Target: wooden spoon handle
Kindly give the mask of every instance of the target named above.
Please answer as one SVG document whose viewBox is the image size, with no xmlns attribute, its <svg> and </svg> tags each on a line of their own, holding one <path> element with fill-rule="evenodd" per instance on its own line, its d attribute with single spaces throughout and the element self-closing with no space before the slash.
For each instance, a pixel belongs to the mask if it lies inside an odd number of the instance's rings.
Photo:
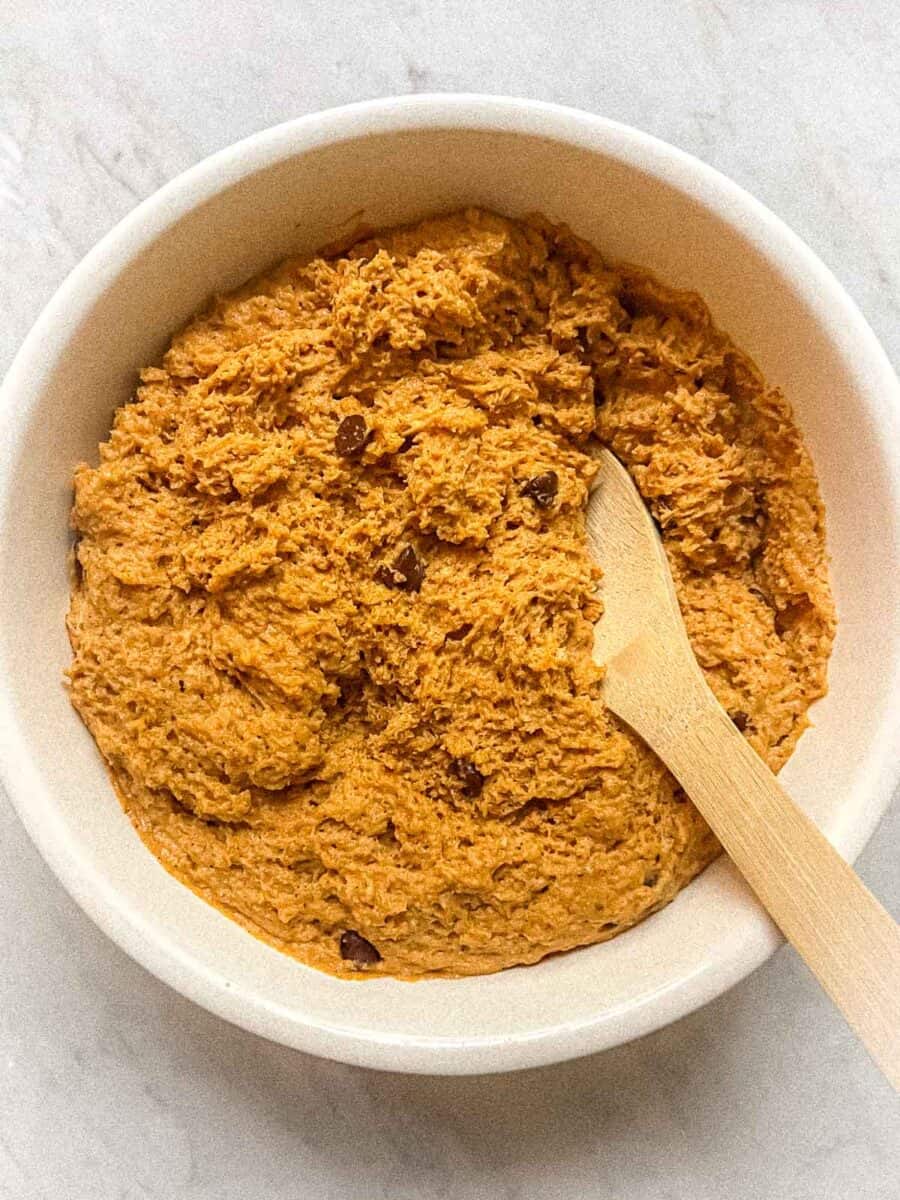
<svg viewBox="0 0 900 1200">
<path fill-rule="evenodd" d="M 896 1090 L 900 1092 L 900 928 L 806 815 L 796 806 L 716 702 L 711 702 L 690 718 L 666 742 L 655 748 L 706 818 L 720 842 L 788 940 L 792 943 Z"/>
</svg>

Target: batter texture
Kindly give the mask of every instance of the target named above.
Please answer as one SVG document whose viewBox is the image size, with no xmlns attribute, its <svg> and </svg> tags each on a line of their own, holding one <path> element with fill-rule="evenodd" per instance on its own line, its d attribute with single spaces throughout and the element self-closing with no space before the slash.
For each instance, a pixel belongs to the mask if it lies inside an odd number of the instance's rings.
<svg viewBox="0 0 900 1200">
<path fill-rule="evenodd" d="M 789 756 L 824 685 L 834 625 L 817 480 L 786 403 L 711 320 L 703 301 L 630 268 L 607 268 L 594 248 L 540 219 L 517 222 L 471 210 L 376 236 L 328 256 L 290 262 L 221 299 L 175 337 L 160 366 L 144 369 L 135 399 L 118 410 L 97 467 L 79 466 L 75 479 L 76 560 L 70 614 L 72 700 L 99 745 L 129 819 L 161 863 L 195 892 L 277 947 L 335 975 L 413 977 L 485 973 L 614 936 L 670 901 L 719 851 L 708 827 L 653 754 L 603 706 L 590 653 L 598 574 L 587 556 L 584 515 L 596 436 L 626 463 L 662 530 L 692 643 L 713 689 L 756 750 L 777 770 Z"/>
</svg>

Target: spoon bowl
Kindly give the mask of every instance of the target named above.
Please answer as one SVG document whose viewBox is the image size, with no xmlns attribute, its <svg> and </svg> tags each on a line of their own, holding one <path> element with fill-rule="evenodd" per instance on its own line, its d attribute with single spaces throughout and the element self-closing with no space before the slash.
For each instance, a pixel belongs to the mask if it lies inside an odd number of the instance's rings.
<svg viewBox="0 0 900 1200">
<path fill-rule="evenodd" d="M 315 972 L 256 939 L 169 876 L 140 841 L 111 787 L 101 758 L 60 683 L 71 654 L 65 631 L 72 471 L 108 434 L 111 411 L 132 396 L 137 368 L 158 358 L 172 336 L 213 294 L 230 290 L 282 259 L 340 241 L 362 222 L 376 228 L 471 204 L 515 215 L 536 211 L 563 222 L 613 260 L 640 264 L 668 283 L 702 294 L 717 322 L 789 398 L 823 492 L 839 625 L 829 669 L 830 689 L 784 772 L 793 794 L 847 856 L 857 856 L 872 834 L 900 778 L 900 384 L 873 333 L 836 279 L 804 243 L 758 201 L 710 167 L 655 138 L 592 114 L 522 99 L 458 95 L 386 98 L 308 116 L 259 133 L 192 168 L 137 207 L 75 270 L 42 315 L 5 379 L 0 408 L 0 770 L 5 790 L 50 868 L 97 926 L 146 969 L 192 1000 L 247 1030 L 306 1052 L 383 1070 L 459 1074 L 536 1067 L 609 1048 L 659 1028 L 720 996 L 762 964 L 780 944 L 776 929 L 723 855 L 661 910 L 617 938 L 520 969 L 457 980 L 351 982 Z"/>
</svg>

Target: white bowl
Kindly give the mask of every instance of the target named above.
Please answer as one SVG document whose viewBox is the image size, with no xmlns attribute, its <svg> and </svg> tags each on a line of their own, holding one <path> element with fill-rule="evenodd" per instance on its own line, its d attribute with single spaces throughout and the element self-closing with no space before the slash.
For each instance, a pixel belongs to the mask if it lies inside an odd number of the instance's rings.
<svg viewBox="0 0 900 1200">
<path fill-rule="evenodd" d="M 367 1066 L 419 1072 L 474 1073 L 539 1065 L 601 1049 L 649 1032 L 714 998 L 766 960 L 780 939 L 729 863 L 720 859 L 663 911 L 611 942 L 487 977 L 417 983 L 340 981 L 305 967 L 256 940 L 171 878 L 140 842 L 116 800 L 95 746 L 68 702 L 61 678 L 70 656 L 64 628 L 71 471 L 78 460 L 93 459 L 116 406 L 130 397 L 139 365 L 154 361 L 172 334 L 212 291 L 231 287 L 291 252 L 310 252 L 363 221 L 376 227 L 471 203 L 519 215 L 535 209 L 566 222 L 610 256 L 645 264 L 667 282 L 700 290 L 718 321 L 792 400 L 823 488 L 840 626 L 830 670 L 831 689 L 783 776 L 793 795 L 849 859 L 860 851 L 889 802 L 900 760 L 900 388 L 869 327 L 834 278 L 804 244 L 757 201 L 704 164 L 642 133 L 581 112 L 528 101 L 457 95 L 381 100 L 305 117 L 252 137 L 189 170 L 138 207 L 75 268 L 39 319 L 5 380 L 0 411 L 0 744 L 4 784 L 33 840 L 66 888 L 109 936 L 156 975 L 213 1012 L 254 1032 L 309 1052 Z"/>
</svg>

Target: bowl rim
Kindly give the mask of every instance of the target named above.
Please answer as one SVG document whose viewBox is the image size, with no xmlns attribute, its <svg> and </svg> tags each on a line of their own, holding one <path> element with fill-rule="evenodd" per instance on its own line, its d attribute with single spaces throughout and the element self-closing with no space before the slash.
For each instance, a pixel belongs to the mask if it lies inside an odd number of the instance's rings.
<svg viewBox="0 0 900 1200">
<path fill-rule="evenodd" d="M 10 485 L 20 446 L 52 365 L 68 334 L 124 267 L 188 212 L 246 176 L 321 146 L 383 133 L 451 129 L 538 136 L 616 157 L 653 175 L 696 200 L 731 226 L 740 221 L 741 234 L 796 287 L 803 301 L 846 354 L 850 346 L 866 381 L 866 402 L 878 418 L 892 510 L 900 512 L 900 386 L 886 355 L 859 309 L 821 260 L 784 222 L 736 183 L 695 157 L 651 135 L 605 117 L 544 101 L 469 93 L 430 93 L 374 99 L 312 113 L 254 133 L 188 168 L 135 207 L 75 266 L 44 308 L 11 365 L 0 390 L 0 547 L 7 542 Z M 541 1066 L 614 1046 L 649 1033 L 714 999 L 760 966 L 781 943 L 776 930 L 758 925 L 705 972 L 683 979 L 637 1003 L 608 1010 L 577 1024 L 548 1026 L 516 1034 L 455 1038 L 432 1038 L 324 1026 L 283 1007 L 267 1004 L 201 967 L 167 939 L 165 929 L 122 901 L 111 884 L 93 871 L 69 842 L 29 754 L 10 693 L 0 685 L 0 781 L 36 847 L 70 895 L 113 941 L 151 972 L 202 1007 L 251 1032 L 313 1054 L 363 1066 L 421 1073 L 466 1074 Z M 888 714 L 900 708 L 900 656 L 891 665 L 887 716 L 874 731 L 860 793 L 866 797 L 862 812 L 835 821 L 828 836 L 850 862 L 863 848 L 888 806 L 900 776 L 900 729 L 895 730 Z"/>
</svg>

